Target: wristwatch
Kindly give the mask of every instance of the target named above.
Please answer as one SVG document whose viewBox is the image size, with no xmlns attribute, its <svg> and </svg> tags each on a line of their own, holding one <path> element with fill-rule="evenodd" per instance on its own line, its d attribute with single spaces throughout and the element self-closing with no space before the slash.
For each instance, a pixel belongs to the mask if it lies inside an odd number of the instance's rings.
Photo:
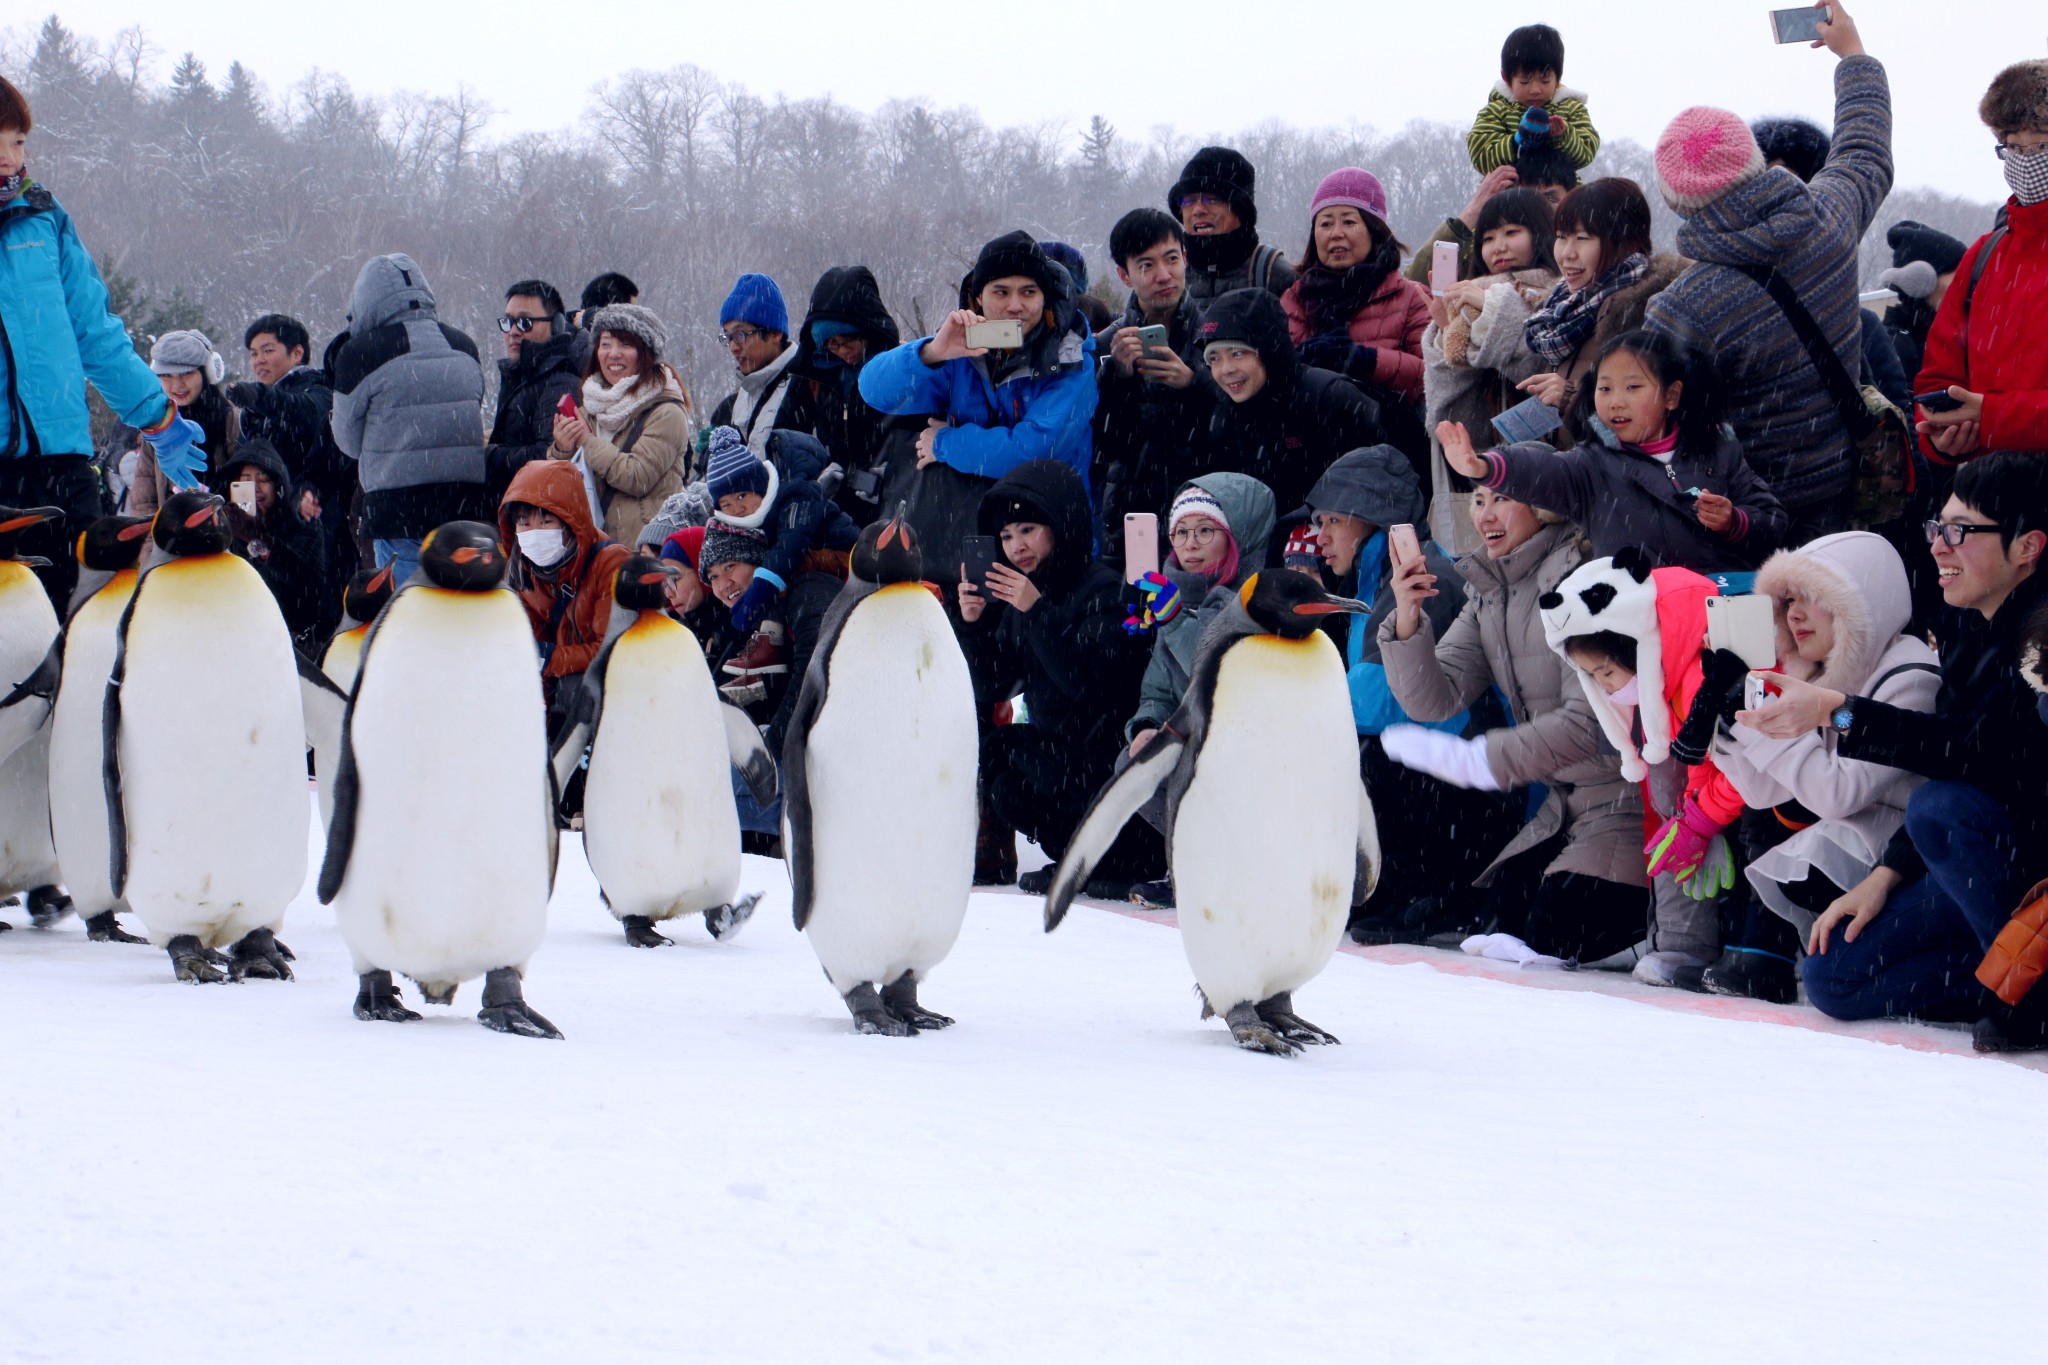
<svg viewBox="0 0 2048 1365">
<path fill-rule="evenodd" d="M 1844 703 L 1830 714 L 1830 723 L 1839 734 L 1848 735 L 1854 720 L 1854 697 L 1845 698 Z"/>
</svg>

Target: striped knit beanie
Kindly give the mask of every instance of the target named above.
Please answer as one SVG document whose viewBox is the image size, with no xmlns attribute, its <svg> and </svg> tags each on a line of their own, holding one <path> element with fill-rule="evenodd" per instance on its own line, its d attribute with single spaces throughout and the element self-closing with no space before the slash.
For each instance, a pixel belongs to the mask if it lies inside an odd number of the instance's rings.
<svg viewBox="0 0 2048 1365">
<path fill-rule="evenodd" d="M 712 430 L 709 442 L 707 476 L 708 492 L 714 505 L 725 496 L 751 491 L 766 496 L 769 481 L 767 467 L 747 445 L 736 428 L 721 425 Z"/>
<path fill-rule="evenodd" d="M 1197 485 L 1190 485 L 1175 497 L 1170 507 L 1167 529 L 1169 536 L 1187 516 L 1198 515 L 1207 517 L 1227 532 L 1230 528 L 1228 519 L 1219 501 L 1209 492 Z"/>
</svg>

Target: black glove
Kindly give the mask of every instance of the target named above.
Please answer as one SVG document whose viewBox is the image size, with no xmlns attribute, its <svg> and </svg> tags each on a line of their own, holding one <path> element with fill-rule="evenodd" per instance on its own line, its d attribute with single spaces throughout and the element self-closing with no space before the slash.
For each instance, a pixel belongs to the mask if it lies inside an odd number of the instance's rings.
<svg viewBox="0 0 2048 1365">
<path fill-rule="evenodd" d="M 1702 652 L 1703 679 L 1687 718 L 1672 742 L 1671 754 L 1690 767 L 1704 761 L 1718 729 L 1725 724 L 1732 724 L 1735 713 L 1743 707 L 1744 685 L 1751 668 L 1740 656 L 1725 648 Z"/>
<path fill-rule="evenodd" d="M 1304 365 L 1342 372 L 1349 360 L 1353 345 L 1347 336 L 1341 333 L 1329 333 L 1309 337 L 1297 347 L 1299 358 Z"/>
<path fill-rule="evenodd" d="M 260 405 L 266 392 L 266 387 L 257 381 L 239 381 L 226 386 L 224 392 L 231 403 L 238 409 L 250 409 Z"/>
</svg>

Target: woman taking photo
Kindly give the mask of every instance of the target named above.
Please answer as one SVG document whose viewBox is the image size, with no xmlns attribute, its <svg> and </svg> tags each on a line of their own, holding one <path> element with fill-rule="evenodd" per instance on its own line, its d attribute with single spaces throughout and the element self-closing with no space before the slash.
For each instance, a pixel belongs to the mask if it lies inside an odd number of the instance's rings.
<svg viewBox="0 0 2048 1365">
<path fill-rule="evenodd" d="M 580 458 L 592 481 L 605 535 L 630 547 L 667 497 L 682 490 L 684 463 L 693 436 L 688 393 L 661 358 L 667 330 L 653 311 L 633 304 L 615 304 L 596 310 L 588 321 L 596 340 L 582 382 L 582 400 L 575 417 L 557 413 L 551 459 Z"/>
</svg>

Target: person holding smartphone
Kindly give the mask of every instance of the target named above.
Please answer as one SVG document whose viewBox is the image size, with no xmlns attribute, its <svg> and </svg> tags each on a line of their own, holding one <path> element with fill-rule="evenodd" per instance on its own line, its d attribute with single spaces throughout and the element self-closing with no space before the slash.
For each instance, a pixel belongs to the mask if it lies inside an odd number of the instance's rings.
<svg viewBox="0 0 2048 1365">
<path fill-rule="evenodd" d="M 297 647 L 310 656 L 317 655 L 317 646 L 338 620 L 339 598 L 331 591 L 325 538 L 319 519 L 318 503 L 301 499 L 281 454 L 264 438 L 243 440 L 215 477 L 214 487 L 227 501 L 226 515 L 232 538 L 231 551 L 251 564 L 275 597 Z"/>
</svg>

